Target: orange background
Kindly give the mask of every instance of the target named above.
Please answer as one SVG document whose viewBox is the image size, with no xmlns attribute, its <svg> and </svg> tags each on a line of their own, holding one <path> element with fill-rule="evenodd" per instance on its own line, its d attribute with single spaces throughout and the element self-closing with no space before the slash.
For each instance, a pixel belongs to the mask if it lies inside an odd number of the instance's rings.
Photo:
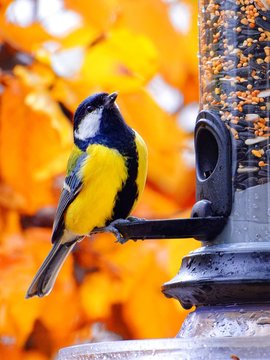
<svg viewBox="0 0 270 360">
<path fill-rule="evenodd" d="M 173 240 L 129 242 L 123 246 L 115 243 L 113 236 L 103 234 L 83 241 L 69 258 L 61 272 L 52 293 L 47 298 L 24 300 L 25 293 L 36 271 L 50 249 L 50 228 L 64 177 L 66 163 L 72 144 L 72 114 L 81 100 L 97 91 L 119 91 L 118 104 L 127 122 L 143 136 L 149 148 L 149 170 L 146 188 L 134 215 L 146 218 L 189 217 L 189 210 L 194 202 L 194 171 L 192 123 L 191 105 L 198 106 L 197 43 L 197 1 L 127 0 L 64 0 L 58 10 L 42 11 L 42 1 L 0 0 L 0 64 L 1 68 L 0 103 L 0 359 L 44 360 L 53 358 L 59 348 L 81 342 L 102 340 L 118 335 L 125 339 L 172 337 L 177 334 L 186 313 L 175 300 L 166 299 L 160 290 L 162 284 L 172 278 L 178 271 L 182 257 L 198 245 L 194 240 Z M 61 29 L 62 19 L 69 19 L 67 14 L 75 16 L 74 27 L 65 31 Z"/>
</svg>

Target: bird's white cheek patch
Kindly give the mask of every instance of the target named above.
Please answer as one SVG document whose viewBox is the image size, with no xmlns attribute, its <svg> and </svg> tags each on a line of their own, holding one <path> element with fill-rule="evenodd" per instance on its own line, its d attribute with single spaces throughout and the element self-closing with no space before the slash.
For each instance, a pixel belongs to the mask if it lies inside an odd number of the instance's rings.
<svg viewBox="0 0 270 360">
<path fill-rule="evenodd" d="M 100 108 L 86 115 L 81 121 L 78 128 L 75 132 L 75 137 L 81 140 L 85 140 L 89 138 L 94 137 L 98 132 L 99 131 L 100 123 L 102 115 L 103 108 Z"/>
</svg>

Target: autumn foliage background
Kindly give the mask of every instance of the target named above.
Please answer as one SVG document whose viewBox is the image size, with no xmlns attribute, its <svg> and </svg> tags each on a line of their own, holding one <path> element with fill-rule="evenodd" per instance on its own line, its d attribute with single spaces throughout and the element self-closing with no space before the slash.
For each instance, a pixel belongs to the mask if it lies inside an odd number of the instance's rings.
<svg viewBox="0 0 270 360">
<path fill-rule="evenodd" d="M 54 213 L 63 181 L 67 159 L 72 145 L 72 116 L 80 101 L 96 91 L 119 92 L 118 103 L 127 122 L 143 136 L 149 148 L 149 170 L 146 188 L 134 215 L 147 218 L 159 218 L 187 216 L 194 200 L 194 167 L 192 130 L 197 109 L 198 95 L 197 50 L 197 0 L 63 0 L 0 0 L 0 63 L 1 69 L 0 102 L 0 359 L 43 360 L 52 359 L 59 348 L 81 342 L 103 340 L 118 335 L 125 339 L 175 337 L 186 314 L 177 302 L 165 298 L 160 291 L 161 285 L 177 273 L 182 256 L 197 246 L 193 240 L 163 240 L 128 243 L 123 246 L 115 243 L 111 235 L 100 235 L 82 241 L 69 258 L 61 272 L 52 293 L 46 298 L 25 300 L 25 293 L 35 273 L 51 247 L 50 236 Z"/>
</svg>

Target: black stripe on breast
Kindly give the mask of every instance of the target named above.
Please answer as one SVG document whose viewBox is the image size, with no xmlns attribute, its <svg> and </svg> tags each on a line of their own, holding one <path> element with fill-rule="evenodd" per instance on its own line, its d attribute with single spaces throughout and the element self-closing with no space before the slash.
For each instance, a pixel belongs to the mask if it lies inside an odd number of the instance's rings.
<svg viewBox="0 0 270 360">
<path fill-rule="evenodd" d="M 138 189 L 136 181 L 138 174 L 138 155 L 135 142 L 132 143 L 135 145 L 131 146 L 127 155 L 126 166 L 127 166 L 128 176 L 126 181 L 123 185 L 122 189 L 118 193 L 116 199 L 115 205 L 112 213 L 113 213 L 112 219 L 107 222 L 115 221 L 116 219 L 125 218 L 129 215 L 134 203 L 138 196 Z"/>
</svg>

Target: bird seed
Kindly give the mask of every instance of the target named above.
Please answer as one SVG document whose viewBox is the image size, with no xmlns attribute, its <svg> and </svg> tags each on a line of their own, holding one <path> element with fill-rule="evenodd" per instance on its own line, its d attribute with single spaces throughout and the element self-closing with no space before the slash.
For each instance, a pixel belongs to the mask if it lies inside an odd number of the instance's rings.
<svg viewBox="0 0 270 360">
<path fill-rule="evenodd" d="M 201 90 L 201 109 L 211 111 L 220 117 L 232 134 L 233 144 L 236 154 L 237 164 L 234 176 L 234 185 L 236 190 L 241 190 L 268 182 L 270 167 L 270 148 L 269 144 L 270 128 L 269 122 L 270 102 L 270 9 L 267 1 L 255 0 L 201 0 L 200 5 L 200 68 Z"/>
</svg>

